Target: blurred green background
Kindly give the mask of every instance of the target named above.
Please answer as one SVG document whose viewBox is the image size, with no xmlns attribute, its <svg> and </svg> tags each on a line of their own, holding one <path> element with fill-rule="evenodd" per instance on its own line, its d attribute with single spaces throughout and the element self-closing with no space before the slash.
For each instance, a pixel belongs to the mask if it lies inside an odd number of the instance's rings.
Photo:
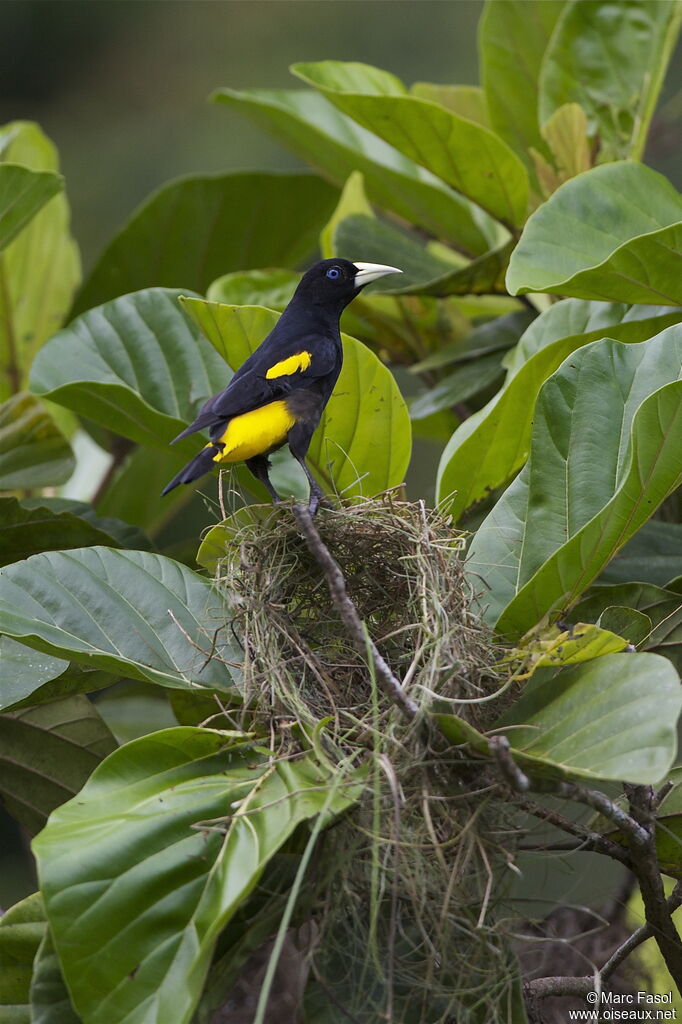
<svg viewBox="0 0 682 1024">
<path fill-rule="evenodd" d="M 483 0 L 139 0 L 1 0 L 0 19 L 3 58 L 0 62 L 0 120 L 31 119 L 39 122 L 59 147 L 73 215 L 73 227 L 87 269 L 111 235 L 148 194 L 170 178 L 194 172 L 217 172 L 234 169 L 286 169 L 300 166 L 296 160 L 234 113 L 207 100 L 217 86 L 276 88 L 297 86 L 287 69 L 294 60 L 353 59 L 390 69 L 406 81 L 477 83 L 476 33 Z M 682 60 L 677 49 L 652 129 L 647 161 L 682 187 Z M 35 888 L 27 857 L 18 853 L 23 841 L 12 825 L 0 824 L 0 906 L 6 906 Z"/>
<path fill-rule="evenodd" d="M 332 58 L 364 61 L 385 67 L 407 80 L 477 81 L 476 29 L 482 6 L 480 0 L 258 0 L 181 0 L 112 2 L 108 0 L 6 0 L 0 4 L 0 36 L 3 42 L 0 83 L 2 121 L 23 117 L 38 120 L 59 147 L 73 214 L 74 229 L 88 266 L 104 242 L 145 195 L 169 178 L 192 172 L 297 167 L 298 162 L 234 113 L 207 101 L 216 86 L 277 88 L 297 86 L 287 67 L 295 61 Z"/>
</svg>

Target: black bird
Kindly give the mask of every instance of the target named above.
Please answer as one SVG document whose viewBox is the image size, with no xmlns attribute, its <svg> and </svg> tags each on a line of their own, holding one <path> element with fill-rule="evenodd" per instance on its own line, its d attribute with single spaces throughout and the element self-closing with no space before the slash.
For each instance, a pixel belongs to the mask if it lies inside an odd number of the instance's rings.
<svg viewBox="0 0 682 1024">
<path fill-rule="evenodd" d="M 172 443 L 198 431 L 208 429 L 210 441 L 167 485 L 161 494 L 166 494 L 176 486 L 194 481 L 216 466 L 244 461 L 253 475 L 264 484 L 275 502 L 281 500 L 269 478 L 269 454 L 288 443 L 290 451 L 302 467 L 310 483 L 309 509 L 314 515 L 323 494 L 305 462 L 310 442 L 340 373 L 343 357 L 339 323 L 341 313 L 364 286 L 385 275 L 402 272 L 391 266 L 328 258 L 317 263 L 304 274 L 292 298 L 272 331 L 233 376 L 228 386 L 207 401 L 196 418 Z"/>
</svg>

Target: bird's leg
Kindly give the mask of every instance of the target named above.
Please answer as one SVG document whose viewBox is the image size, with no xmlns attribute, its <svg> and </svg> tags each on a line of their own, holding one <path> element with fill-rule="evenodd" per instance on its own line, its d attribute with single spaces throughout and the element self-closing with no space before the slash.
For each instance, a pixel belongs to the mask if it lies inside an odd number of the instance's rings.
<svg viewBox="0 0 682 1024">
<path fill-rule="evenodd" d="M 309 503 L 308 508 L 312 517 L 316 514 L 320 501 L 324 498 L 323 493 L 317 482 L 312 475 L 305 461 L 305 457 L 294 453 L 297 460 L 305 473 L 310 485 Z"/>
<path fill-rule="evenodd" d="M 245 464 L 252 474 L 265 486 L 272 498 L 273 504 L 277 504 L 281 502 L 281 498 L 273 486 L 269 478 L 268 471 L 270 463 L 267 457 L 263 455 L 257 455 L 250 459 L 246 460 Z"/>
</svg>

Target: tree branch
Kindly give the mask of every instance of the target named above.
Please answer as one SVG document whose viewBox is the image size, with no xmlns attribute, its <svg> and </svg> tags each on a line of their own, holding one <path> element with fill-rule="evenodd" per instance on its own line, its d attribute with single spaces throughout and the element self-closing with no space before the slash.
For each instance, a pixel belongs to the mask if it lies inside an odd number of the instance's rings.
<svg viewBox="0 0 682 1024">
<path fill-rule="evenodd" d="M 637 819 L 647 838 L 645 843 L 630 843 L 632 864 L 639 883 L 645 910 L 646 919 L 651 928 L 667 967 L 677 986 L 682 990 L 682 944 L 666 901 L 657 853 L 655 832 L 656 828 L 655 816 L 656 794 L 651 786 L 625 785 L 632 816 Z"/>
<path fill-rule="evenodd" d="M 645 910 L 647 933 L 635 940 L 636 933 L 613 955 L 600 974 L 602 980 L 608 967 L 610 974 L 635 946 L 650 935 L 655 938 L 668 969 L 678 988 L 682 989 L 682 942 L 672 919 L 670 906 L 665 896 L 656 847 L 656 809 L 668 791 L 665 787 L 657 794 L 652 787 L 624 784 L 629 803 L 630 815 L 601 792 L 568 781 L 529 777 L 515 764 L 507 737 L 496 735 L 489 742 L 490 753 L 507 785 L 515 792 L 525 793 L 530 790 L 552 793 L 591 807 L 613 822 L 620 830 L 627 842 L 629 855 L 628 862 L 639 883 Z M 590 991 L 593 979 L 559 978 L 540 978 L 526 984 L 526 991 L 531 1001 L 549 995 L 580 995 Z M 552 822 L 559 827 L 565 828 L 558 815 Z M 600 846 L 606 839 L 593 833 Z M 678 899 L 679 883 L 673 896 Z M 575 828 L 568 828 L 569 833 L 575 835 Z M 595 851 L 612 853 L 604 849 Z"/>
</svg>

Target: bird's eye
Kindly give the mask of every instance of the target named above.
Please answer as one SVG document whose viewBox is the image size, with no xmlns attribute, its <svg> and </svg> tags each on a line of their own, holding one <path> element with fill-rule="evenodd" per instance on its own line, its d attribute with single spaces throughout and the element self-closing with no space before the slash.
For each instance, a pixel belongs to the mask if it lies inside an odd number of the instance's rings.
<svg viewBox="0 0 682 1024">
<path fill-rule="evenodd" d="M 330 279 L 334 280 L 338 279 L 341 275 L 341 271 L 336 267 L 330 267 L 326 272 L 326 277 Z"/>
</svg>

